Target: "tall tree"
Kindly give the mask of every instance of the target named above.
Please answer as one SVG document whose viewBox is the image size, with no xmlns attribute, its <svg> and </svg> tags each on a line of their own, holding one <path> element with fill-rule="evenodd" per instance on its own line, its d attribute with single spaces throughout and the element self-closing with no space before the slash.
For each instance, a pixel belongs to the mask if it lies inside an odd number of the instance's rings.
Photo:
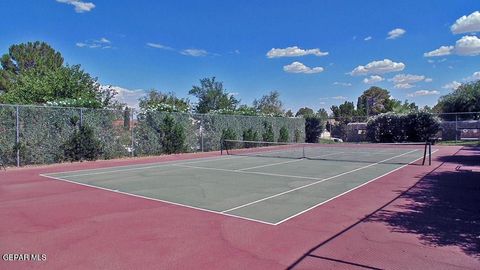
<svg viewBox="0 0 480 270">
<path fill-rule="evenodd" d="M 476 112 L 480 111 L 480 80 L 476 81 L 462 84 L 455 90 L 451 93 L 440 97 L 438 103 L 434 106 L 433 110 L 440 113 L 461 112 Z"/>
<path fill-rule="evenodd" d="M 414 102 L 411 103 L 406 100 L 402 103 L 401 101 L 393 99 L 393 106 L 392 111 L 396 113 L 406 114 L 407 113 L 418 111 L 419 108 L 418 107 Z"/>
<path fill-rule="evenodd" d="M 179 98 L 172 92 L 164 93 L 153 89 L 148 92 L 146 96 L 139 99 L 139 107 L 144 110 L 149 110 L 147 109 L 153 110 L 173 112 L 187 112 L 189 109 L 189 103 L 188 99 Z"/>
<path fill-rule="evenodd" d="M 372 86 L 368 90 L 364 91 L 362 95 L 358 98 L 357 105 L 357 110 L 359 114 L 364 115 L 375 115 L 386 112 L 392 111 L 395 103 L 393 99 L 391 99 L 389 91 L 380 87 Z"/>
<path fill-rule="evenodd" d="M 80 65 L 63 65 L 63 59 L 60 53 L 56 51 L 47 44 L 40 42 L 36 42 L 10 46 L 9 53 L 3 56 L 1 60 L 2 67 L 0 70 L 0 89 L 2 93 L 0 96 L 0 102 L 5 103 L 28 104 L 43 104 L 48 103 L 53 105 L 68 106 L 95 107 L 94 108 L 117 106 L 118 104 L 115 100 L 116 91 L 109 87 L 103 87 L 97 82 L 97 78 L 93 78 L 90 74 L 81 69 Z"/>
<path fill-rule="evenodd" d="M 259 99 L 255 99 L 253 102 L 253 107 L 259 112 L 263 114 L 265 114 L 279 116 L 284 114 L 283 103 L 280 99 L 280 94 L 276 91 L 272 91 L 268 94 L 263 96 Z"/>
<path fill-rule="evenodd" d="M 306 107 L 302 107 L 304 108 L 300 108 L 295 115 L 295 117 L 300 117 L 298 116 L 304 117 L 314 115 L 314 113 L 313 109 Z"/>
<path fill-rule="evenodd" d="M 239 103 L 239 101 L 232 95 L 227 92 L 223 87 L 223 83 L 216 81 L 215 77 L 210 78 L 205 78 L 200 80 L 200 86 L 193 86 L 189 93 L 189 94 L 194 96 L 198 98 L 198 102 L 195 108 L 196 112 L 201 113 L 207 113 L 211 111 L 225 109 L 230 110 L 234 110 Z"/>
<path fill-rule="evenodd" d="M 327 111 L 323 108 L 321 108 L 317 111 L 317 115 L 320 119 L 325 120 L 329 119 L 328 118 L 328 114 Z"/>
<path fill-rule="evenodd" d="M 347 123 L 353 121 L 354 117 L 358 115 L 355 109 L 354 103 L 352 102 L 345 101 L 344 103 L 338 106 L 335 105 L 331 106 L 331 109 L 335 120 Z"/>
</svg>

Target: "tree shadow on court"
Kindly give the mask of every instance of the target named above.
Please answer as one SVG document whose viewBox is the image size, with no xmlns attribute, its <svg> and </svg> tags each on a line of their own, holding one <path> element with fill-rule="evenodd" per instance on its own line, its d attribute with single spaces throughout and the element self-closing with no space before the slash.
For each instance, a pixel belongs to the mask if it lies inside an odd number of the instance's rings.
<svg viewBox="0 0 480 270">
<path fill-rule="evenodd" d="M 417 234 L 425 244 L 435 246 L 458 246 L 467 254 L 480 258 L 480 171 L 470 171 L 458 166 L 456 171 L 434 172 L 426 176 L 407 192 L 403 193 L 400 197 L 407 200 L 406 205 L 394 205 L 401 209 L 395 211 L 382 209 L 371 216 L 367 221 L 377 221 L 384 222 L 393 228 L 393 231 Z M 463 166 L 479 166 L 480 156 L 458 155 L 459 156 L 441 157 L 443 162 L 459 164 Z"/>
</svg>

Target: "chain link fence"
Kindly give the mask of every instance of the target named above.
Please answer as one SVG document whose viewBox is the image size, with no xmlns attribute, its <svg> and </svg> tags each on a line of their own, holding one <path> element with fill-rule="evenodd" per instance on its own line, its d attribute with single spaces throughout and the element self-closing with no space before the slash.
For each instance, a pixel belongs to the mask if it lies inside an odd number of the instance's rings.
<svg viewBox="0 0 480 270">
<path fill-rule="evenodd" d="M 102 149 L 100 159 L 107 159 L 135 156 L 159 155 L 164 154 L 161 142 L 161 124 L 164 118 L 169 115 L 182 126 L 186 136 L 185 142 L 186 152 L 195 152 L 220 150 L 220 142 L 223 130 L 228 128 L 234 131 L 238 139 L 242 139 L 242 133 L 247 129 L 252 129 L 260 134 L 264 132 L 265 124 L 271 125 L 277 140 L 282 126 L 288 129 L 290 141 L 305 141 L 305 119 L 299 118 L 247 116 L 212 114 L 174 113 L 153 111 L 147 112 L 132 110 L 117 110 L 16 105 L 0 105 L 0 157 L 5 165 L 12 166 L 22 166 L 36 164 L 46 164 L 64 162 L 64 143 L 72 136 L 78 125 L 87 125 L 93 129 L 96 138 L 100 141 Z"/>
</svg>

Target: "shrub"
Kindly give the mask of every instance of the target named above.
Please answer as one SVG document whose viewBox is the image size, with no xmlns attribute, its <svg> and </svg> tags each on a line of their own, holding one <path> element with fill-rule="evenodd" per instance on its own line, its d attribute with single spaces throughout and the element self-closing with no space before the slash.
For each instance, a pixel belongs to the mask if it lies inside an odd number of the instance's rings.
<svg viewBox="0 0 480 270">
<path fill-rule="evenodd" d="M 263 132 L 262 137 L 263 141 L 268 142 L 274 142 L 274 134 L 272 124 L 270 124 L 266 122 L 263 123 L 264 129 L 264 134 Z"/>
<path fill-rule="evenodd" d="M 409 141 L 418 142 L 423 142 L 428 140 L 436 136 L 436 135 L 440 129 L 440 122 L 438 118 L 431 114 L 427 112 L 414 112 L 406 115 L 406 120 L 408 128 L 407 127 L 406 134 Z"/>
<path fill-rule="evenodd" d="M 301 135 L 300 130 L 296 129 L 294 131 L 294 141 L 297 143 L 301 141 Z"/>
<path fill-rule="evenodd" d="M 184 152 L 185 150 L 185 141 L 186 137 L 183 126 L 180 124 L 175 122 L 174 118 L 170 115 L 166 115 L 161 126 L 162 133 L 161 142 L 164 152 L 168 154 Z"/>
<path fill-rule="evenodd" d="M 86 125 L 84 125 L 78 128 L 80 129 L 74 131 L 70 138 L 64 143 L 62 147 L 64 151 L 65 160 L 70 161 L 97 160 L 101 153 L 101 145 L 100 140 L 96 139 L 92 128 Z"/>
<path fill-rule="evenodd" d="M 339 138 L 345 141 L 347 136 L 347 124 L 342 122 L 338 122 L 340 123 L 331 124 L 330 127 L 331 131 L 331 136 L 335 138 Z"/>
<path fill-rule="evenodd" d="M 279 135 L 278 142 L 288 142 L 289 140 L 289 134 L 288 130 L 286 126 L 282 126 L 280 130 L 279 131 Z"/>
<path fill-rule="evenodd" d="M 237 138 L 237 136 L 235 132 L 232 128 L 222 129 L 221 142 L 221 143 L 225 145 L 222 145 L 228 149 L 232 148 L 235 144 L 236 143 L 230 142 L 228 144 L 224 144 L 225 143 L 224 140 L 236 140 Z"/>
<path fill-rule="evenodd" d="M 371 141 L 384 143 L 408 141 L 415 142 L 422 142 L 434 137 L 439 130 L 440 126 L 438 119 L 431 114 L 426 112 L 413 112 L 406 115 L 391 113 L 384 113 L 371 118 L 367 124 L 367 138 Z"/>
<path fill-rule="evenodd" d="M 321 118 L 315 117 L 306 117 L 305 120 L 305 124 L 306 142 L 311 143 L 318 143 L 319 136 L 320 136 L 323 131 L 323 122 Z"/>
<path fill-rule="evenodd" d="M 257 131 L 255 131 L 251 128 L 248 129 L 243 131 L 242 138 L 245 141 L 257 141 L 258 139 L 258 135 Z M 254 144 L 250 143 L 245 143 L 245 147 L 249 148 L 250 147 L 254 146 Z"/>
</svg>

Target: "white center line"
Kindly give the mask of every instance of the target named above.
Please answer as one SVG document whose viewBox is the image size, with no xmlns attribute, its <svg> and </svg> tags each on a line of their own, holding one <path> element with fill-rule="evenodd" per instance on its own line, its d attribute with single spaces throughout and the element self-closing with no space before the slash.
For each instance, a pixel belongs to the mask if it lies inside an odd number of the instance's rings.
<svg viewBox="0 0 480 270">
<path fill-rule="evenodd" d="M 235 170 L 237 171 L 242 171 L 254 169 L 266 167 L 278 165 L 291 163 L 300 161 L 304 160 L 304 158 L 300 158 L 298 159 L 281 162 L 268 164 L 255 166 L 239 169 Z M 336 152 L 338 153 L 333 153 L 327 154 L 311 157 L 312 158 L 317 158 L 344 153 L 345 152 Z"/>
</svg>

